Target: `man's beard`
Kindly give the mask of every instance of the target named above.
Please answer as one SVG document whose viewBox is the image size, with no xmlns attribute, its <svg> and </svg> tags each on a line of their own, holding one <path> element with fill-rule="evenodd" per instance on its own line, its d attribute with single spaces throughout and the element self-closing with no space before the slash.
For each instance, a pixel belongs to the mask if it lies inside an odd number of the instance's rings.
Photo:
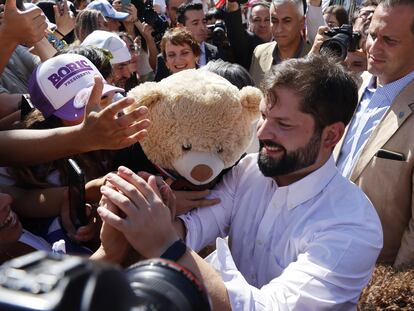
<svg viewBox="0 0 414 311">
<path fill-rule="evenodd" d="M 263 175 L 267 177 L 272 177 L 283 176 L 313 165 L 316 161 L 318 156 L 321 142 L 321 132 L 316 131 L 306 146 L 302 147 L 288 153 L 283 146 L 269 140 L 259 141 L 260 146 L 258 160 L 258 166 Z M 263 153 L 262 149 L 265 144 L 271 146 L 281 148 L 283 153 L 279 158 L 273 158 Z"/>
</svg>

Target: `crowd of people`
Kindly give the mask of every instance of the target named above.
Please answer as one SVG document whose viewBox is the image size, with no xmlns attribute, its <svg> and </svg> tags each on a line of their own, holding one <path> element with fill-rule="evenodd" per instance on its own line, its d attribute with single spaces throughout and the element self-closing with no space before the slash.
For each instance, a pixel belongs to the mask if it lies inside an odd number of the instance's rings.
<svg viewBox="0 0 414 311">
<path fill-rule="evenodd" d="M 247 1 L 166 0 L 148 1 L 136 0 L 48 1 L 0 0 L 0 264 L 36 250 L 55 251 L 63 239 L 65 253 L 126 266 L 134 258 L 167 258 L 192 271 L 204 284 L 213 310 L 339 310 L 412 309 L 414 289 L 414 143 L 412 136 L 414 120 L 414 0 L 253 0 Z M 151 123 L 145 106 L 130 110 L 134 100 L 126 94 L 137 85 L 150 81 L 156 82 L 187 69 L 207 70 L 222 76 L 239 88 L 255 85 L 263 94 L 255 139 L 247 152 L 211 190 L 173 191 L 162 177 L 143 172 L 141 163 L 130 163 L 123 158 L 136 159 L 133 149 L 145 138 Z M 73 224 L 68 196 L 68 158 L 73 158 L 84 171 L 87 224 Z M 206 257 L 202 250 L 212 244 L 215 249 Z"/>
</svg>

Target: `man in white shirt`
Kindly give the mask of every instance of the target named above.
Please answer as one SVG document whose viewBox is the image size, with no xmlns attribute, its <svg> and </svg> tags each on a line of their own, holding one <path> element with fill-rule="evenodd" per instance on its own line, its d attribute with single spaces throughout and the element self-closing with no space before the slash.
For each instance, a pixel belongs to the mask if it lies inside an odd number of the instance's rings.
<svg viewBox="0 0 414 311">
<path fill-rule="evenodd" d="M 318 56 L 308 58 L 287 60 L 274 68 L 263 84 L 265 96 L 261 104 L 262 116 L 258 124 L 257 132 L 261 147 L 259 153 L 246 156 L 223 179 L 212 192 L 212 197 L 219 197 L 221 201 L 218 205 L 199 209 L 180 217 L 182 222 L 176 221 L 177 233 L 173 229 L 170 213 L 159 197 L 163 198 L 168 206 L 171 201 L 166 185 L 161 185 L 158 193 L 155 176 L 147 177 L 148 183 L 124 167 L 120 167 L 117 174 L 108 174 L 108 180 L 114 186 L 101 188 L 105 204 L 97 209 L 105 223 L 102 239 L 103 246 L 93 257 L 119 261 L 125 251 L 121 246 L 127 244 L 125 239 L 145 257 L 161 257 L 175 260 L 195 273 L 205 283 L 214 310 L 308 310 L 355 309 L 361 289 L 368 283 L 376 260 L 382 245 L 382 231 L 378 217 L 372 205 L 360 189 L 351 183 L 337 171 L 332 155 L 333 148 L 340 139 L 357 103 L 357 87 L 351 77 L 338 65 Z M 204 261 L 180 242 L 178 235 L 185 236 L 186 245 L 196 251 L 219 237 L 229 236 L 228 246 L 224 239 L 217 239 L 217 250 Z M 116 239 L 117 250 L 107 234 L 108 224 L 122 232 L 124 236 L 111 232 L 111 239 Z M 118 207 L 126 216 L 122 218 L 115 214 Z"/>
</svg>

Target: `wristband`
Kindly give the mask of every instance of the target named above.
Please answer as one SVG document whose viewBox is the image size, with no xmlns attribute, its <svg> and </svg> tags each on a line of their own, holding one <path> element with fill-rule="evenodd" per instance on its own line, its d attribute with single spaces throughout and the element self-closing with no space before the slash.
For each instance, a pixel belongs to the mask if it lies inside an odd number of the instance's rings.
<svg viewBox="0 0 414 311">
<path fill-rule="evenodd" d="M 55 30 L 54 28 L 54 32 L 55 32 L 61 36 L 63 40 L 63 38 L 66 36 L 64 35 L 56 28 Z"/>
<path fill-rule="evenodd" d="M 185 253 L 187 248 L 186 245 L 182 239 L 180 239 L 176 241 L 160 256 L 161 258 L 170 260 L 175 261 L 179 260 Z"/>
</svg>

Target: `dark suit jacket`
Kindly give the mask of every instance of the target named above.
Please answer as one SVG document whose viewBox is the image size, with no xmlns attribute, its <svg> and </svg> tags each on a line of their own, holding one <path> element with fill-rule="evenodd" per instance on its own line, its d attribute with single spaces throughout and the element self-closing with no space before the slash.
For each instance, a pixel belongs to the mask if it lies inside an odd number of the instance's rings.
<svg viewBox="0 0 414 311">
<path fill-rule="evenodd" d="M 226 12 L 224 15 L 224 19 L 227 30 L 227 35 L 230 45 L 232 49 L 235 62 L 239 64 L 248 70 L 249 70 L 254 49 L 258 45 L 264 43 L 262 39 L 256 35 L 245 29 L 242 22 L 241 12 L 239 8 L 237 11 L 231 12 Z"/>
<path fill-rule="evenodd" d="M 160 81 L 164 78 L 168 77 L 171 74 L 166 66 L 164 59 L 162 54 L 161 53 L 157 55 L 157 65 L 154 79 L 156 82 Z M 210 60 L 214 60 L 219 58 L 218 54 L 218 50 L 216 46 L 210 44 L 205 42 L 206 63 L 210 61 Z"/>
</svg>

